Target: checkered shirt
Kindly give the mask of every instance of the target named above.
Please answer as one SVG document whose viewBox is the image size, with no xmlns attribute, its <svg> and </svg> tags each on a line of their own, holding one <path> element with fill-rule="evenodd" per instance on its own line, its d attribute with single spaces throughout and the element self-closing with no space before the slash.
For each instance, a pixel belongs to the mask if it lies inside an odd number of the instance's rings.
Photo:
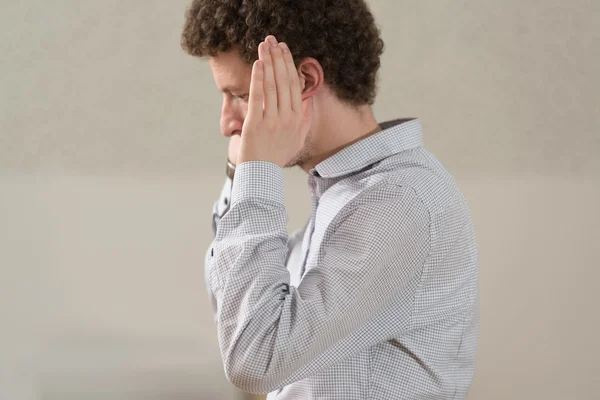
<svg viewBox="0 0 600 400">
<path fill-rule="evenodd" d="M 284 176 L 281 168 L 269 162 L 251 161 L 238 165 L 233 183 L 227 181 L 213 211 L 215 237 L 206 257 L 206 281 L 213 300 L 219 344 L 227 378 L 236 386 L 251 393 L 269 393 L 268 400 L 309 399 L 465 399 L 474 373 L 479 317 L 477 254 L 474 229 L 465 199 L 453 179 L 436 158 L 422 147 L 421 123 L 417 118 L 380 123 L 382 130 L 347 147 L 317 165 L 308 175 L 313 211 L 305 227 L 288 236 L 286 228 L 288 218 L 284 204 Z"/>
</svg>

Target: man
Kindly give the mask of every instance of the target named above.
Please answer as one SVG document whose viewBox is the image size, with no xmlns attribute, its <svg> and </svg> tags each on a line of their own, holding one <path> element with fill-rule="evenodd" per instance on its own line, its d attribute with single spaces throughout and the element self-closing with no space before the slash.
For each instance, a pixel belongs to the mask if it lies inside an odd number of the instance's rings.
<svg viewBox="0 0 600 400">
<path fill-rule="evenodd" d="M 371 109 L 383 45 L 369 9 L 363 0 L 225 0 L 194 0 L 188 12 L 182 39 L 183 47 L 191 54 L 209 59 L 215 82 L 223 94 L 221 130 L 230 139 L 228 177 L 214 212 L 215 238 L 207 253 L 206 268 L 207 285 L 214 301 L 219 343 L 226 375 L 232 383 L 247 392 L 269 393 L 271 399 L 465 399 L 474 371 L 478 323 L 477 252 L 473 227 L 465 200 L 449 174 L 423 146 L 419 119 L 404 119 L 377 124 Z M 305 228 L 287 237 L 283 168 L 297 165 L 307 172 L 313 212 Z"/>
</svg>

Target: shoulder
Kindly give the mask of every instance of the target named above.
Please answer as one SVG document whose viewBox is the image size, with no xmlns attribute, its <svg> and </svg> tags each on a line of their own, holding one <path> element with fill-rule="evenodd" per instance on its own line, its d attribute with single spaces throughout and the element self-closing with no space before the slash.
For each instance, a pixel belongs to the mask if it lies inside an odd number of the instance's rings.
<svg viewBox="0 0 600 400">
<path fill-rule="evenodd" d="M 453 178 L 437 159 L 430 153 L 422 148 L 398 154 L 387 158 L 375 164 L 371 168 L 337 183 L 327 194 L 335 208 L 339 211 L 336 219 L 340 221 L 344 220 L 354 213 L 379 213 L 383 216 L 392 218 L 402 211 L 405 219 L 411 215 L 421 217 L 426 216 L 430 219 L 444 214 L 450 209 L 466 207 L 464 197 Z"/>
<path fill-rule="evenodd" d="M 337 211 L 329 227 L 330 232 L 340 233 L 354 231 L 357 235 L 366 236 L 375 239 L 384 240 L 389 235 L 396 235 L 402 232 L 405 228 L 414 229 L 420 227 L 425 229 L 430 224 L 430 212 L 418 195 L 413 186 L 401 185 L 383 179 L 376 183 L 353 193 L 353 197 Z"/>
</svg>

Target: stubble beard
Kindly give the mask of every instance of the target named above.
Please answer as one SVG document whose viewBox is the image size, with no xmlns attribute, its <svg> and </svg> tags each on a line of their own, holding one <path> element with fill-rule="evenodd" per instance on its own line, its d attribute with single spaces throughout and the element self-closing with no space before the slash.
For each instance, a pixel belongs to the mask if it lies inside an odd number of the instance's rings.
<svg viewBox="0 0 600 400">
<path fill-rule="evenodd" d="M 314 147 L 310 136 L 306 138 L 306 139 L 304 144 L 302 148 L 289 162 L 285 164 L 284 168 L 288 168 L 296 166 L 300 166 L 312 157 Z"/>
</svg>

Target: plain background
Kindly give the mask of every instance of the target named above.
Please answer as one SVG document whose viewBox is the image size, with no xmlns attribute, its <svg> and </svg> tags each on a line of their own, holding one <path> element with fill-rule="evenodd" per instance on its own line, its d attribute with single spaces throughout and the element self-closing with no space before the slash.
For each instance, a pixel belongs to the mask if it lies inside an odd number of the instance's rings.
<svg viewBox="0 0 600 400">
<path fill-rule="evenodd" d="M 0 399 L 227 399 L 239 396 L 224 379 L 203 274 L 203 254 L 211 239 L 210 212 L 224 179 L 225 140 L 219 133 L 220 97 L 206 62 L 186 55 L 178 46 L 188 0 L 2 1 L 0 16 L 0 336 Z M 600 399 L 599 228 L 600 174 L 600 2 L 596 0 L 438 0 L 422 1 L 372 0 L 371 5 L 386 44 L 375 111 L 379 121 L 408 116 L 422 117 L 426 144 L 455 176 L 470 202 L 480 245 L 481 329 L 477 371 L 469 399 Z M 310 213 L 305 174 L 299 170 L 288 170 L 286 191 L 291 230 L 301 226 Z"/>
</svg>

